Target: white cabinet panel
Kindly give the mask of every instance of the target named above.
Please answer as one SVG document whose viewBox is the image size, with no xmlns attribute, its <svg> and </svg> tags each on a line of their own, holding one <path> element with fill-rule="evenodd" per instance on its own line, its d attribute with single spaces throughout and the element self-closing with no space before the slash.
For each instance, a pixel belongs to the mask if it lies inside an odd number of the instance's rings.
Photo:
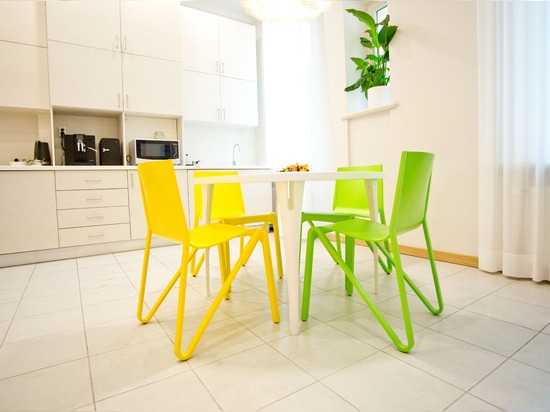
<svg viewBox="0 0 550 412">
<path fill-rule="evenodd" d="M 3 171 L 0 181 L 0 231 L 0 254 L 58 248 L 58 243 L 54 172 L 40 171 L 23 171 L 17 172 Z"/>
<path fill-rule="evenodd" d="M 218 122 L 221 120 L 220 105 L 220 88 L 219 77 L 215 75 L 189 71 L 183 70 L 182 75 L 183 116 L 184 121 L 186 120 L 212 122 Z"/>
<path fill-rule="evenodd" d="M 37 46 L 46 47 L 47 43 L 46 32 L 46 9 L 44 1 L 28 1 L 14 0 L 8 1 L 4 0 L 0 2 L 0 40 L 3 40 Z"/>
<path fill-rule="evenodd" d="M 94 226 L 124 223 L 129 223 L 129 218 L 128 207 L 124 206 L 116 206 L 114 207 L 76 209 L 72 209 L 58 210 L 58 227 L 61 229 L 66 228 L 88 226 Z"/>
<path fill-rule="evenodd" d="M 218 16 L 187 7 L 181 7 L 181 25 L 182 29 L 181 44 L 182 68 L 187 70 L 213 74 L 219 74 L 219 50 L 218 27 Z"/>
<path fill-rule="evenodd" d="M 182 74 L 183 90 L 183 120 L 217 122 L 230 125 L 257 126 L 258 120 L 257 83 L 243 80 L 221 77 L 214 75 L 194 72 L 183 70 Z"/>
<path fill-rule="evenodd" d="M 175 61 L 181 61 L 180 7 L 178 1 L 121 1 L 121 22 L 122 52 Z"/>
<path fill-rule="evenodd" d="M 127 187 L 126 171 L 103 170 L 93 171 L 68 171 L 56 171 L 56 186 L 57 190 L 79 190 L 102 189 L 125 188 Z"/>
<path fill-rule="evenodd" d="M 120 51 L 120 19 L 119 2 L 115 0 L 80 0 L 78 1 L 47 1 L 48 39 L 58 41 L 114 51 Z"/>
<path fill-rule="evenodd" d="M 2 67 L 0 78 L 0 106 L 24 108 L 47 109 L 48 111 L 50 107 L 48 74 L 48 60 L 46 48 L 0 41 L 0 59 Z"/>
<path fill-rule="evenodd" d="M 57 208 L 61 210 L 64 209 L 87 208 L 103 207 L 128 205 L 128 195 L 126 189 L 103 189 L 99 190 L 87 190 L 65 191 L 57 191 Z"/>
<path fill-rule="evenodd" d="M 220 48 L 219 48 L 221 67 L 220 74 L 223 76 L 252 81 L 257 81 L 256 42 L 255 27 L 251 25 L 220 17 L 219 20 L 219 34 Z"/>
<path fill-rule="evenodd" d="M 115 225 L 109 225 L 85 227 L 62 229 L 59 230 L 60 247 L 66 247 L 119 241 L 130 240 L 130 235 L 129 224 L 117 224 Z"/>
<path fill-rule="evenodd" d="M 220 80 L 220 90 L 222 113 L 222 122 L 228 124 L 237 125 L 258 126 L 258 120 L 257 83 L 249 81 L 222 77 Z"/>
<path fill-rule="evenodd" d="M 69 44 L 49 41 L 49 58 L 50 74 L 51 104 L 55 106 L 77 107 L 82 108 L 122 111 L 122 75 L 121 54 L 116 52 Z"/>
<path fill-rule="evenodd" d="M 181 63 L 134 55 L 124 54 L 123 59 L 124 106 L 126 111 L 135 112 L 181 116 L 182 112 L 181 77 Z"/>
</svg>

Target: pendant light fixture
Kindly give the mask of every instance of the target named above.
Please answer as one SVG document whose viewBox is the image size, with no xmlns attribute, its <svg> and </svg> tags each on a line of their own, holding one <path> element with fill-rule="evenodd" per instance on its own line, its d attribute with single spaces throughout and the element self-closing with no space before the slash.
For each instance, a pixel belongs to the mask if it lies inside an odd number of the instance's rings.
<svg viewBox="0 0 550 412">
<path fill-rule="evenodd" d="M 257 19 L 262 21 L 275 22 L 296 22 L 315 18 L 330 8 L 332 1 L 324 0 L 241 0 L 241 4 L 248 14 Z"/>
</svg>

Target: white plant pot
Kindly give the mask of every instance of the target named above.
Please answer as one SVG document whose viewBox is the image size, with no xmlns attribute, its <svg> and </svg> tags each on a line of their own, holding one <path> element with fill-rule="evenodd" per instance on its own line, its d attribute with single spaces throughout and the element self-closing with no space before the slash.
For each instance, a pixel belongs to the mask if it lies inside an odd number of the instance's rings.
<svg viewBox="0 0 550 412">
<path fill-rule="evenodd" d="M 390 86 L 378 86 L 370 88 L 367 92 L 368 102 L 368 108 L 373 108 L 389 104 L 391 103 Z"/>
</svg>

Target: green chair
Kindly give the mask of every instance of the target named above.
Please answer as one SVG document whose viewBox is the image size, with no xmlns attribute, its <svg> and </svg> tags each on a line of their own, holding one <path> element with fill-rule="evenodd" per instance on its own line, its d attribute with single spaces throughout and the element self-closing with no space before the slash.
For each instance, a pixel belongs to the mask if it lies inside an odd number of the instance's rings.
<svg viewBox="0 0 550 412">
<path fill-rule="evenodd" d="M 444 308 L 426 217 L 434 157 L 432 153 L 414 152 L 402 152 L 401 161 L 391 219 L 389 226 L 366 219 L 356 218 L 324 226 L 313 226 L 308 230 L 301 319 L 308 320 L 311 289 L 314 241 L 318 238 L 334 260 L 340 265 L 349 281 L 358 292 L 395 345 L 401 352 L 409 352 L 414 345 L 414 340 L 405 284 L 406 282 L 433 315 L 440 314 Z M 402 341 L 354 274 L 354 248 L 355 238 L 374 243 L 395 267 L 396 276 L 406 334 L 406 343 Z M 423 229 L 438 305 L 434 307 L 404 271 L 399 250 L 398 236 L 420 227 Z M 326 235 L 330 232 L 337 232 L 345 235 L 346 254 L 344 260 Z M 392 252 L 382 243 L 389 240 Z"/>
<path fill-rule="evenodd" d="M 312 227 L 316 226 L 316 222 L 333 223 L 341 222 L 352 219 L 356 217 L 370 218 L 370 212 L 364 180 L 336 180 L 333 199 L 332 213 L 314 212 L 302 212 L 302 225 L 306 222 Z M 377 198 L 379 218 L 381 223 L 386 224 L 384 205 L 383 182 L 380 178 L 377 185 Z M 375 165 L 338 167 L 337 172 L 346 172 L 365 171 L 382 172 L 384 167 L 380 164 Z M 385 262 L 380 255 L 378 261 L 385 273 L 391 273 L 391 260 Z M 337 251 L 341 255 L 340 233 L 335 232 Z M 353 288 L 346 278 L 346 292 L 351 296 Z M 372 251 L 374 246 L 369 242 L 367 244 Z M 388 242 L 384 242 L 387 249 L 388 247 Z"/>
</svg>

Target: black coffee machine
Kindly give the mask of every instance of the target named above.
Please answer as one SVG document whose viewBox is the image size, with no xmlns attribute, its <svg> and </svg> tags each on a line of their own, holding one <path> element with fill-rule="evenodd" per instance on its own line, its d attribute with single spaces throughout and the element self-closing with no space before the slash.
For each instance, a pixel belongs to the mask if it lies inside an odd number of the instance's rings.
<svg viewBox="0 0 550 412">
<path fill-rule="evenodd" d="M 95 136 L 80 134 L 64 134 L 63 139 L 64 161 L 65 165 L 96 165 Z"/>
</svg>

